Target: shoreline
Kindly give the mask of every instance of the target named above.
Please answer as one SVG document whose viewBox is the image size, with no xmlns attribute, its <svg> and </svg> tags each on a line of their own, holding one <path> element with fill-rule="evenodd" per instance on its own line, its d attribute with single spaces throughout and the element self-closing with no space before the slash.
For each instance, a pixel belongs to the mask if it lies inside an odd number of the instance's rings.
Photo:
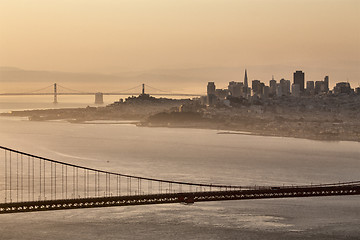
<svg viewBox="0 0 360 240">
<path fill-rule="evenodd" d="M 339 138 L 335 139 L 333 138 L 331 139 L 327 137 L 323 136 L 304 136 L 285 134 L 268 133 L 251 131 L 246 131 L 246 129 L 241 129 L 243 130 L 225 128 L 213 127 L 203 127 L 192 125 L 170 125 L 166 124 L 146 125 L 141 124 L 143 125 L 136 125 L 139 127 L 146 127 L 157 128 L 155 127 L 164 128 L 180 128 L 197 129 L 210 130 L 214 130 L 221 131 L 216 134 L 225 135 L 240 135 L 257 136 L 270 137 L 289 138 L 293 138 L 311 140 L 315 141 L 334 142 L 341 142 L 345 141 L 354 142 L 360 143 L 360 139 L 353 139 Z"/>
<path fill-rule="evenodd" d="M 204 111 L 175 111 L 174 108 L 168 109 L 168 105 L 150 109 L 149 106 L 142 104 L 138 105 L 127 104 L 114 107 L 94 107 L 63 109 L 33 110 L 15 111 L 4 113 L 0 113 L 0 117 L 22 118 L 22 120 L 42 122 L 64 122 L 80 124 L 131 124 L 141 127 L 189 128 L 215 130 L 219 131 L 219 134 L 236 134 L 257 136 L 286 137 L 322 141 L 347 141 L 360 142 L 360 123 L 349 114 L 341 115 L 330 112 L 308 111 L 295 111 L 279 113 L 268 110 L 263 112 L 253 112 L 253 109 L 244 107 L 228 109 L 216 108 L 201 109 Z"/>
<path fill-rule="evenodd" d="M 223 125 L 217 123 L 207 122 L 199 124 L 200 123 L 185 123 L 181 124 L 177 123 L 157 123 L 155 124 L 144 121 L 139 120 L 117 119 L 96 119 L 92 120 L 64 119 L 41 119 L 32 120 L 25 116 L 0 115 L 0 117 L 4 118 L 13 119 L 17 118 L 17 117 L 23 121 L 46 122 L 65 122 L 73 124 L 88 124 L 108 125 L 106 124 L 117 125 L 130 124 L 139 127 L 147 127 L 154 128 L 158 127 L 163 128 L 179 128 L 211 130 L 221 131 L 216 134 L 229 135 L 241 135 L 256 136 L 271 137 L 294 138 L 312 140 L 316 141 L 333 142 L 347 141 L 360 143 L 360 139 L 348 138 L 343 138 L 338 136 L 316 135 L 309 136 L 309 135 L 292 134 L 288 134 L 284 133 L 280 134 L 277 132 L 263 132 L 257 131 L 253 129 L 242 128 L 242 129 Z"/>
</svg>

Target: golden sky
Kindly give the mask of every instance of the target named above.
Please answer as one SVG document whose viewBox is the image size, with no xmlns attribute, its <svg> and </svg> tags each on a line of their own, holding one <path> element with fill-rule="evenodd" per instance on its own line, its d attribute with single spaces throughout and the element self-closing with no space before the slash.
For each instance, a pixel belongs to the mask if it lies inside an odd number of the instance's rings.
<svg viewBox="0 0 360 240">
<path fill-rule="evenodd" d="M 226 67 L 237 67 L 241 68 L 265 65 L 294 66 L 294 70 L 299 69 L 311 71 L 319 78 L 327 74 L 336 73 L 338 77 L 349 78 L 353 81 L 360 81 L 360 0 L 355 0 L 0 0 L 0 66 L 11 66 L 33 70 L 55 70 L 73 72 L 86 72 L 115 73 L 124 71 L 169 68 Z"/>
</svg>

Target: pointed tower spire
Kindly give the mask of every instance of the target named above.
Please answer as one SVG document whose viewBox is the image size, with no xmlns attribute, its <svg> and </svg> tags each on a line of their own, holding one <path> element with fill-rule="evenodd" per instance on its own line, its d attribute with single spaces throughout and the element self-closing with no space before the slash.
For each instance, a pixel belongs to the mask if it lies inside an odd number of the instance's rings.
<svg viewBox="0 0 360 240">
<path fill-rule="evenodd" d="M 248 87 L 248 80 L 247 73 L 247 69 L 245 69 L 245 74 L 244 81 L 244 85 L 247 89 Z"/>
<path fill-rule="evenodd" d="M 248 94 L 248 83 L 247 70 L 245 69 L 244 84 L 243 88 L 243 92 L 246 98 L 247 98 Z"/>
</svg>

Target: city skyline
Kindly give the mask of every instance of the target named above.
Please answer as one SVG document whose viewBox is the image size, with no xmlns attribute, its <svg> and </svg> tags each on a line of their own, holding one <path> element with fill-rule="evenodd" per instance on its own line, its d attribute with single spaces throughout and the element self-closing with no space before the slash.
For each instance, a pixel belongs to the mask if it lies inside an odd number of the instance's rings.
<svg viewBox="0 0 360 240">
<path fill-rule="evenodd" d="M 185 69 L 205 69 L 220 74 L 221 69 L 248 69 L 251 73 L 248 78 L 266 80 L 273 75 L 277 78 L 289 79 L 289 69 L 303 69 L 314 82 L 326 75 L 337 81 L 348 81 L 353 85 L 358 85 L 360 77 L 360 33 L 359 1 L 312 1 L 302 0 L 290 1 L 217 1 L 184 1 L 180 2 L 158 0 L 150 3 L 146 1 L 79 1 L 75 3 L 66 1 L 46 1 L 36 0 L 31 2 L 11 1 L 3 1 L 0 12 L 0 49 L 1 55 L 0 66 L 12 66 L 27 70 L 100 73 L 117 75 L 117 73 L 149 71 L 154 69 L 179 71 Z M 177 80 L 168 79 L 169 84 L 176 84 Z M 239 79 L 228 77 L 225 82 Z M 299 15 L 294 19 L 294 11 Z"/>
<path fill-rule="evenodd" d="M 247 68 L 243 68 L 235 69 L 231 69 L 227 72 L 225 68 L 213 77 L 213 71 L 208 71 L 205 69 L 183 69 L 179 71 L 183 74 L 176 75 L 177 70 L 161 70 L 147 71 L 136 73 L 134 72 L 115 75 L 90 73 L 78 73 L 50 71 L 33 71 L 10 67 L 0 67 L 0 86 L 3 93 L 19 92 L 33 90 L 37 87 L 44 87 L 44 84 L 58 82 L 65 82 L 68 86 L 73 87 L 87 91 L 109 91 L 113 86 L 118 86 L 122 89 L 133 87 L 136 82 L 137 85 L 145 82 L 162 87 L 168 91 L 175 91 L 179 93 L 193 93 L 199 94 L 205 91 L 201 90 L 204 83 L 216 81 L 223 87 L 230 82 L 244 82 L 247 80 L 251 87 L 251 82 L 255 80 L 262 82 L 270 86 L 271 80 L 279 81 L 287 79 L 293 79 L 295 73 L 301 72 L 305 75 L 305 71 L 297 69 L 292 69 L 284 75 L 267 77 L 265 79 L 254 77 L 260 75 L 256 72 L 250 71 L 250 77 L 248 77 Z M 359 83 L 352 81 L 341 79 L 334 79 L 331 75 L 329 80 L 329 74 L 325 73 L 321 76 L 315 78 L 306 72 L 304 79 L 304 88 L 306 88 L 308 82 L 316 82 L 323 81 L 324 77 L 327 77 L 327 89 L 335 87 L 337 83 L 344 82 L 348 82 L 354 88 L 360 87 Z M 179 81 L 176 85 L 170 83 L 165 80 L 174 78 Z M 101 81 L 101 86 L 96 82 Z M 83 84 L 87 81 L 86 85 Z"/>
<path fill-rule="evenodd" d="M 298 70 L 294 71 L 292 81 L 283 78 L 278 82 L 272 77 L 268 84 L 259 80 L 251 80 L 251 87 L 248 86 L 247 68 L 245 69 L 244 80 L 243 82 L 230 81 L 227 88 L 216 88 L 215 82 L 208 82 L 207 89 L 207 96 L 201 96 L 200 101 L 205 105 L 214 106 L 220 102 L 229 101 L 229 98 L 239 98 L 243 100 L 247 99 L 253 100 L 263 99 L 261 100 L 266 100 L 270 98 L 277 98 L 286 96 L 290 96 L 298 98 L 303 96 L 308 97 L 313 97 L 317 95 L 329 96 L 333 95 L 334 96 L 341 94 L 360 94 L 360 87 L 352 88 L 350 82 L 335 82 L 333 90 L 329 88 L 329 76 L 325 76 L 323 80 L 311 81 L 313 80 L 306 80 L 304 71 Z"/>
</svg>

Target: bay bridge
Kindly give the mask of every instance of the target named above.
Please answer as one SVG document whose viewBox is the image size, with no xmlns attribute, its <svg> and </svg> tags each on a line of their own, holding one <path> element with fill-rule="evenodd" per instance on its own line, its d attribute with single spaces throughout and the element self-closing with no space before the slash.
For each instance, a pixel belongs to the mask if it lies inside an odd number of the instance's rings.
<svg viewBox="0 0 360 240">
<path fill-rule="evenodd" d="M 285 185 L 277 186 L 249 186 L 186 182 L 188 181 L 174 181 L 143 177 L 117 173 L 67 163 L 27 153 L 2 146 L 0 146 L 0 164 L 2 165 L 0 175 L 3 181 L 0 181 L 0 214 L 37 211 L 86 208 L 153 204 L 176 203 L 191 204 L 197 202 L 254 199 L 311 197 L 346 195 L 360 195 L 360 181 L 344 182 L 325 184 L 289 186 Z"/>
<path fill-rule="evenodd" d="M 0 96 L 29 96 L 48 95 L 52 95 L 54 100 L 53 101 L 54 103 L 58 103 L 58 95 L 91 95 L 95 96 L 95 103 L 103 103 L 102 99 L 103 95 L 137 95 L 145 93 L 145 86 L 153 91 L 148 93 L 149 95 L 156 96 L 165 96 L 172 97 L 170 96 L 191 97 L 198 97 L 202 95 L 200 94 L 180 93 L 176 93 L 162 90 L 148 85 L 142 84 L 133 87 L 128 89 L 116 91 L 108 92 L 87 92 L 70 88 L 54 83 L 54 84 L 38 89 L 32 91 L 24 92 L 0 93 Z"/>
</svg>

